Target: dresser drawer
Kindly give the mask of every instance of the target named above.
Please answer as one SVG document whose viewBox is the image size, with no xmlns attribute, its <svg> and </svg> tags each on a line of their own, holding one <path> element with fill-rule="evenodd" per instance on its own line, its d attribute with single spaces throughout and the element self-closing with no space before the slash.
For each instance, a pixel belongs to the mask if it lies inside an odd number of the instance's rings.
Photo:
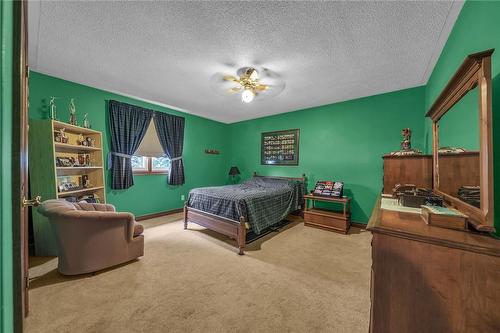
<svg viewBox="0 0 500 333">
<path fill-rule="evenodd" d="M 317 209 L 312 209 L 304 212 L 304 224 L 308 226 L 314 226 L 324 228 L 329 230 L 343 233 L 347 233 L 350 227 L 350 218 L 349 214 L 343 215 L 343 213 Z"/>
</svg>

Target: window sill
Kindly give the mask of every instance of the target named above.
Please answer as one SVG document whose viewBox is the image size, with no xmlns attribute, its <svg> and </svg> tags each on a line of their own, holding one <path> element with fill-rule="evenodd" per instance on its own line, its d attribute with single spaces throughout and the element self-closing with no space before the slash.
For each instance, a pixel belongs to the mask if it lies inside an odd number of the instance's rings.
<svg viewBox="0 0 500 333">
<path fill-rule="evenodd" d="M 149 171 L 135 171 L 134 170 L 133 175 L 137 175 L 141 176 L 146 175 L 168 175 L 168 172 L 166 171 L 151 172 Z"/>
</svg>

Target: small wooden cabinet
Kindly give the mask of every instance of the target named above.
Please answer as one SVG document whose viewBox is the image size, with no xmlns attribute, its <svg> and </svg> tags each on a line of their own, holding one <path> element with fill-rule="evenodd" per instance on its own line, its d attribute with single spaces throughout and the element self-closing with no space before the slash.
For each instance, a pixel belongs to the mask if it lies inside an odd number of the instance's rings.
<svg viewBox="0 0 500 333">
<path fill-rule="evenodd" d="M 432 155 L 411 155 L 405 156 L 383 155 L 383 162 L 384 171 L 383 176 L 383 194 L 392 194 L 392 190 L 396 184 L 412 184 L 424 188 L 431 188 L 433 187 L 432 183 L 433 165 Z"/>
<path fill-rule="evenodd" d="M 335 198 L 323 197 L 311 195 L 305 195 L 304 225 L 318 227 L 337 232 L 347 234 L 350 227 L 350 197 Z M 315 202 L 321 202 L 336 203 L 342 205 L 342 211 L 334 210 L 323 208 L 317 208 Z M 310 208 L 307 201 L 311 201 L 312 206 Z"/>
</svg>

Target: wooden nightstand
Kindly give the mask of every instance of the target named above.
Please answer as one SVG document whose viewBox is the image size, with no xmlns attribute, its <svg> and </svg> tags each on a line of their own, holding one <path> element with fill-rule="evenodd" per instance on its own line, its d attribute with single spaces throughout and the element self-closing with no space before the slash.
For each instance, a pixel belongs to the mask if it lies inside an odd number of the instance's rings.
<svg viewBox="0 0 500 333">
<path fill-rule="evenodd" d="M 337 232 L 347 234 L 350 227 L 350 212 L 351 200 L 349 197 L 335 198 L 325 197 L 310 195 L 305 195 L 304 225 L 318 227 Z M 335 203 L 343 204 L 343 211 L 318 208 L 314 207 L 316 201 Z M 312 207 L 309 209 L 308 200 L 312 200 Z"/>
</svg>

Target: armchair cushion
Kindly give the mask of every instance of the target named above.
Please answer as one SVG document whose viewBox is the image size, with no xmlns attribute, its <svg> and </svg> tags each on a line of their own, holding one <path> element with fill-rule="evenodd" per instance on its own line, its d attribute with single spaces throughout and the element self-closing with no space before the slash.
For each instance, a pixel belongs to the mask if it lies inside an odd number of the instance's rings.
<svg viewBox="0 0 500 333">
<path fill-rule="evenodd" d="M 77 203 L 74 203 L 75 207 L 78 210 L 91 211 L 112 211 L 112 212 L 116 211 L 115 207 L 113 205 L 107 204 L 93 203 L 89 203 L 85 201 L 81 201 Z"/>
</svg>

